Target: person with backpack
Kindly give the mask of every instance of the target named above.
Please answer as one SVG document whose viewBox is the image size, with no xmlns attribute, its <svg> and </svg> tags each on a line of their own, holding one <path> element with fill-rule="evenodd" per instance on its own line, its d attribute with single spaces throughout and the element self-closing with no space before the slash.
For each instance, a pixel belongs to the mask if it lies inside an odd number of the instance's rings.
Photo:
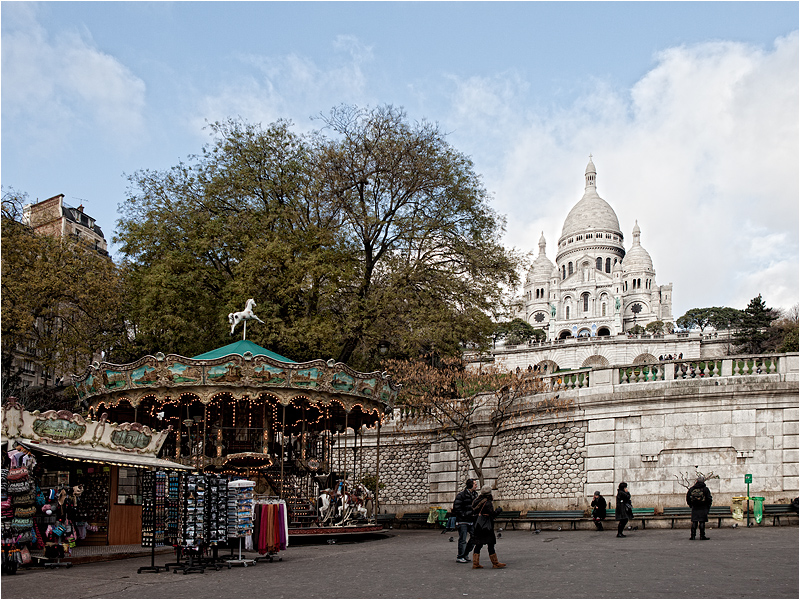
<svg viewBox="0 0 800 600">
<path fill-rule="evenodd" d="M 470 478 L 466 480 L 466 488 L 457 494 L 452 507 L 452 513 L 456 520 L 456 527 L 459 531 L 457 562 L 462 563 L 469 563 L 468 556 L 474 546 L 472 539 L 475 518 L 473 513 L 472 504 L 477 497 L 476 485 L 474 480 Z"/>
<path fill-rule="evenodd" d="M 705 534 L 705 524 L 708 520 L 708 514 L 709 510 L 712 505 L 712 495 L 705 483 L 704 476 L 698 476 L 695 484 L 687 490 L 686 499 L 687 504 L 691 507 L 691 540 L 696 540 L 696 532 L 699 524 L 700 540 L 710 540 Z"/>
</svg>

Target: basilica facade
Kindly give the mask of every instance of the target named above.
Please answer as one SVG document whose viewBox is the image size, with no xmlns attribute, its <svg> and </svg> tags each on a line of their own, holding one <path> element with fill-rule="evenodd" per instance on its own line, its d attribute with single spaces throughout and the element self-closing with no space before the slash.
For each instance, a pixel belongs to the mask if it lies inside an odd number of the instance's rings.
<svg viewBox="0 0 800 600">
<path fill-rule="evenodd" d="M 637 222 L 632 231 L 632 245 L 626 253 L 617 215 L 613 209 L 597 192 L 596 183 L 597 172 L 590 157 L 585 173 L 585 192 L 566 217 L 558 244 L 554 263 L 546 256 L 546 242 L 543 233 L 539 241 L 539 253 L 527 275 L 523 295 L 516 304 L 516 316 L 547 333 L 548 340 L 576 337 L 614 336 L 626 333 L 637 325 L 644 326 L 654 321 L 672 322 L 672 284 L 657 285 L 652 259 L 641 243 L 641 231 Z"/>
</svg>

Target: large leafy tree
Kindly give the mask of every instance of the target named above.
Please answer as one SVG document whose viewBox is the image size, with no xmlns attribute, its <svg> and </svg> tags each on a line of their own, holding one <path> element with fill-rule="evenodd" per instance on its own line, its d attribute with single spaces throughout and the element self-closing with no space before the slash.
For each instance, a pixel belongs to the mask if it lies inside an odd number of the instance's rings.
<svg viewBox="0 0 800 600">
<path fill-rule="evenodd" d="M 51 378 L 45 384 L 52 383 L 56 376 L 82 372 L 95 355 L 116 345 L 124 334 L 120 312 L 120 277 L 113 262 L 80 242 L 63 238 L 38 235 L 22 220 L 22 206 L 27 196 L 8 190 L 2 196 L 2 348 L 3 396 L 20 394 L 18 374 L 13 372 L 13 355 L 21 349 L 30 349 L 36 354 L 34 359 Z"/>
<path fill-rule="evenodd" d="M 248 329 L 249 338 L 297 360 L 331 356 L 361 369 L 378 365 L 377 346 L 387 342 L 393 357 L 417 356 L 424 351 L 455 355 L 463 344 L 483 339 L 492 330 L 491 318 L 500 312 L 504 290 L 516 283 L 517 257 L 497 243 L 504 222 L 488 206 L 488 197 L 468 158 L 451 147 L 435 124 L 409 122 L 404 112 L 389 106 L 367 109 L 343 106 L 320 118 L 321 129 L 304 137 L 292 132 L 290 123 L 282 121 L 264 127 L 235 120 L 210 125 L 214 138 L 201 154 L 164 172 L 135 172 L 119 226 L 118 240 L 126 260 L 130 324 L 137 343 L 126 350 L 129 359 L 144 349 L 196 354 L 228 340 L 226 314 L 241 309 L 249 296 L 257 300 L 256 314 L 267 324 Z"/>
</svg>

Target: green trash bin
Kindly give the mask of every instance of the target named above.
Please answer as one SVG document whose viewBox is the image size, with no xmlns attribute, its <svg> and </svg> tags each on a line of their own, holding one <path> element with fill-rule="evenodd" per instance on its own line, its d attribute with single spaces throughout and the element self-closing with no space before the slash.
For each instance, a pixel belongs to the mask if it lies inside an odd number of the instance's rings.
<svg viewBox="0 0 800 600">
<path fill-rule="evenodd" d="M 756 523 L 759 524 L 761 523 L 763 515 L 763 503 L 765 499 L 764 497 L 751 497 L 754 503 L 754 515 Z"/>
<path fill-rule="evenodd" d="M 438 510 L 437 508 L 438 516 L 437 520 L 439 525 L 446 528 L 447 518 L 447 509 L 441 508 L 439 508 Z"/>
</svg>

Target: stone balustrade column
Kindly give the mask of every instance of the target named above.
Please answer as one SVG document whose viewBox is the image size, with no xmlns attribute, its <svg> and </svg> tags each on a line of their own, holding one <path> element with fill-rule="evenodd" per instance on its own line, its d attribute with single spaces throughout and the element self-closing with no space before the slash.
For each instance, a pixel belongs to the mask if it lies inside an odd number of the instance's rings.
<svg viewBox="0 0 800 600">
<path fill-rule="evenodd" d="M 728 377 L 732 376 L 733 366 L 733 359 L 728 358 L 722 360 L 721 377 Z"/>
</svg>

